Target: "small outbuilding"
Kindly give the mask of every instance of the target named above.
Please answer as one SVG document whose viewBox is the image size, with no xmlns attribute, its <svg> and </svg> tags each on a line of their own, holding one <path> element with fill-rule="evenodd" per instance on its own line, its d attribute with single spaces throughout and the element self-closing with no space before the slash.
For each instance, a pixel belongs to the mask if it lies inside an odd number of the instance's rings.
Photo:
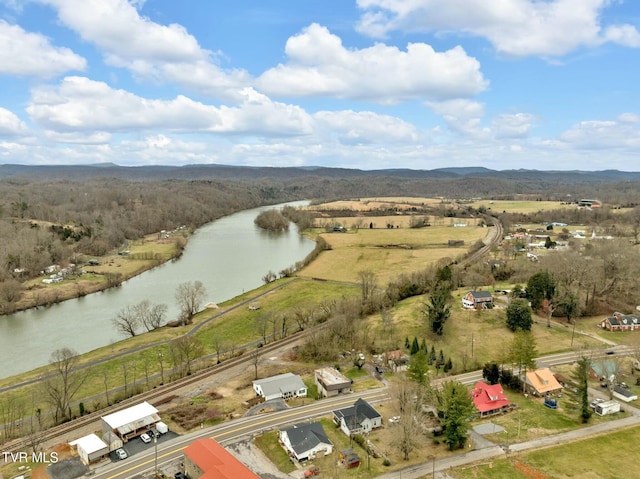
<svg viewBox="0 0 640 479">
<path fill-rule="evenodd" d="M 83 463 L 87 465 L 97 462 L 109 455 L 109 446 L 99 437 L 93 433 L 70 442 L 69 445 L 76 448 L 78 455 Z"/>
</svg>

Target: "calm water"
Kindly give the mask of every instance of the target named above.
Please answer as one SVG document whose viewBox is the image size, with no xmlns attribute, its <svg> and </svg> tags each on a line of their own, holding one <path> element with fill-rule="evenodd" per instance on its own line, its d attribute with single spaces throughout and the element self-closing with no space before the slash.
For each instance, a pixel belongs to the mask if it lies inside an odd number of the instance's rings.
<svg viewBox="0 0 640 479">
<path fill-rule="evenodd" d="M 273 206 L 244 211 L 215 221 L 199 229 L 190 239 L 182 257 L 177 261 L 164 264 L 127 281 L 118 288 L 61 303 L 45 309 L 31 310 L 0 318 L 0 377 L 7 377 L 47 364 L 52 352 L 63 347 L 70 347 L 81 353 L 113 343 L 124 338 L 115 332 L 112 320 L 121 309 L 147 299 L 155 304 L 163 303 L 168 305 L 167 321 L 176 319 L 179 311 L 175 299 L 175 292 L 178 284 L 189 281 L 201 281 L 206 288 L 207 297 L 204 303 L 225 301 L 262 285 L 262 277 L 270 270 L 276 273 L 302 259 L 314 249 L 314 243 L 300 236 L 294 226 L 289 232 L 276 234 L 264 231 L 256 227 L 253 222 L 258 213 Z"/>
</svg>

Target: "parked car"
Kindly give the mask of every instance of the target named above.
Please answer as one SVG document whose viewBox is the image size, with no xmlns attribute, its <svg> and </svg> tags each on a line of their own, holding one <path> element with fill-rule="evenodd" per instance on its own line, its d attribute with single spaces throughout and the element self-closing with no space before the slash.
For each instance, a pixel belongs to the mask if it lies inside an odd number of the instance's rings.
<svg viewBox="0 0 640 479">
<path fill-rule="evenodd" d="M 150 443 L 152 439 L 151 438 L 149 434 L 145 433 L 143 433 L 140 437 L 141 440 L 146 444 Z"/>
<path fill-rule="evenodd" d="M 184 473 L 180 471 L 176 473 L 175 472 L 174 479 L 188 479 L 185 473 Z"/>
<path fill-rule="evenodd" d="M 599 398 L 596 398 L 591 401 L 590 405 L 592 409 L 595 409 L 597 405 L 603 402 L 604 402 L 604 400 Z"/>
<path fill-rule="evenodd" d="M 121 460 L 123 460 L 127 458 L 128 456 L 125 450 L 121 448 L 120 448 L 115 451 L 117 457 Z"/>
</svg>

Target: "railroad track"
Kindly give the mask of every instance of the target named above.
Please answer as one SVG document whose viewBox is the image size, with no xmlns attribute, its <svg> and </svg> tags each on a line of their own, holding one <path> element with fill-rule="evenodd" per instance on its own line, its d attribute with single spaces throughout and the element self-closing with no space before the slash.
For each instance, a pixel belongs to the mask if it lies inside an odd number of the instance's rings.
<svg viewBox="0 0 640 479">
<path fill-rule="evenodd" d="M 196 384 L 211 375 L 220 373 L 249 362 L 251 358 L 246 355 L 240 355 L 223 361 L 225 362 L 207 367 L 185 377 L 124 400 L 115 405 L 108 407 L 38 433 L 38 443 L 42 444 L 58 437 L 63 437 L 97 422 L 102 416 L 120 411 L 140 402 L 158 403 L 170 396 L 175 392 L 185 387 Z M 463 266 L 467 266 L 476 262 L 489 252 L 502 239 L 503 229 L 501 222 L 497 218 L 490 216 L 485 216 L 487 222 L 491 222 L 494 228 L 488 242 L 481 248 L 458 263 Z M 304 330 L 293 334 L 281 340 L 264 345 L 260 350 L 260 354 L 268 353 L 287 346 L 296 342 L 306 335 L 309 330 Z M 34 441 L 23 437 L 0 445 L 0 456 L 5 452 L 13 452 L 22 451 L 30 448 Z"/>
<path fill-rule="evenodd" d="M 226 371 L 248 362 L 252 359 L 247 355 L 240 355 L 211 366 L 201 369 L 190 375 L 153 389 L 122 401 L 117 404 L 86 415 L 38 433 L 38 443 L 41 444 L 58 437 L 64 437 L 71 434 L 75 431 L 86 427 L 98 421 L 102 416 L 114 413 L 144 401 L 151 403 L 158 403 L 180 389 L 196 384 L 208 376 Z M 265 354 L 295 343 L 303 337 L 305 332 L 301 331 L 276 342 L 270 343 L 260 348 L 260 355 Z M 0 445 L 0 457 L 5 452 L 14 452 L 29 450 L 34 442 L 28 436 Z"/>
</svg>

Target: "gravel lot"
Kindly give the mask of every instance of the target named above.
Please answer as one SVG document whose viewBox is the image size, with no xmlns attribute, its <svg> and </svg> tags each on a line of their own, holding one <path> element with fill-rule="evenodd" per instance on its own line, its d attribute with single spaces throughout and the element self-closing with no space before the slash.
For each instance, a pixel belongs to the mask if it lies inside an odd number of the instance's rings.
<svg viewBox="0 0 640 479">
<path fill-rule="evenodd" d="M 283 479 L 302 478 L 304 475 L 304 470 L 299 470 L 295 471 L 290 475 L 284 473 L 278 470 L 275 466 L 262 452 L 262 451 L 249 442 L 244 442 L 226 447 L 232 454 L 263 479 Z"/>
</svg>

